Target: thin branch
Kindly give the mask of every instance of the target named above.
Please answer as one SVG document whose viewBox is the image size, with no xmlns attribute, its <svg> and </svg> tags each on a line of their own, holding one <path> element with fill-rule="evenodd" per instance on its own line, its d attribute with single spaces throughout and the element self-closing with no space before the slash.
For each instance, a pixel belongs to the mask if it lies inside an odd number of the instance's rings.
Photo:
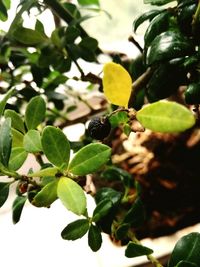
<svg viewBox="0 0 200 267">
<path fill-rule="evenodd" d="M 134 36 L 130 36 L 128 39 L 128 41 L 134 44 L 138 49 L 141 53 L 143 53 L 143 49 L 140 45 L 133 37 Z"/>
<path fill-rule="evenodd" d="M 143 73 L 132 85 L 132 89 L 131 94 L 129 100 L 128 106 L 130 109 L 133 105 L 133 104 L 135 101 L 136 96 L 140 89 L 141 89 L 146 86 L 147 83 L 151 77 L 153 72 L 153 69 L 149 67 L 146 71 L 146 72 Z"/>
</svg>

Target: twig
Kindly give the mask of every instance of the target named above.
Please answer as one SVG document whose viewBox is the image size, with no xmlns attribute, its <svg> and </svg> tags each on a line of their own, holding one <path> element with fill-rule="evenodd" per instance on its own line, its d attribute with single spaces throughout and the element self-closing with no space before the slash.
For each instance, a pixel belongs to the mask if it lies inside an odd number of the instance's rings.
<svg viewBox="0 0 200 267">
<path fill-rule="evenodd" d="M 153 72 L 153 69 L 149 67 L 146 71 L 146 72 L 143 73 L 132 85 L 132 89 L 128 104 L 129 109 L 130 108 L 132 107 L 134 102 L 135 102 L 136 94 L 137 96 L 138 91 L 144 87 L 145 87 L 145 86 L 151 77 Z"/>
<path fill-rule="evenodd" d="M 130 36 L 128 39 L 128 41 L 134 44 L 138 49 L 141 53 L 143 53 L 143 49 L 140 45 L 133 37 L 134 36 Z"/>
</svg>

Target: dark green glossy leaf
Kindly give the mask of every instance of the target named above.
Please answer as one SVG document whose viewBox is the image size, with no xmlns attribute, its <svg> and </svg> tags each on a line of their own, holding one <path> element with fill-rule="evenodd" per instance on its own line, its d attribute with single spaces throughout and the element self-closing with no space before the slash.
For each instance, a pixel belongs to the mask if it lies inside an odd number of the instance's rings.
<svg viewBox="0 0 200 267">
<path fill-rule="evenodd" d="M 121 240 L 125 239 L 127 236 L 128 231 L 130 227 L 130 224 L 123 224 L 119 226 L 115 232 L 115 235 L 116 239 Z"/>
<path fill-rule="evenodd" d="M 154 39 L 157 36 L 163 32 L 168 30 L 169 24 L 169 22 L 170 14 L 168 10 L 166 10 L 158 15 L 153 19 L 152 20 L 149 25 L 145 33 L 144 37 L 145 47 L 148 47 Z"/>
<path fill-rule="evenodd" d="M 44 186 L 41 190 L 41 191 L 36 194 L 31 203 L 35 206 L 38 207 L 49 207 L 57 198 L 57 192 L 58 180 L 51 182 Z"/>
<path fill-rule="evenodd" d="M 190 84 L 189 84 L 185 92 L 185 102 L 188 104 L 200 104 L 200 83 L 192 83 Z"/>
<path fill-rule="evenodd" d="M 111 188 L 107 187 L 103 188 L 100 188 L 102 189 L 98 190 L 95 196 L 95 200 L 97 204 L 106 199 L 109 200 L 111 200 L 113 204 L 114 205 L 118 204 L 122 196 L 122 193 L 115 190 Z"/>
<path fill-rule="evenodd" d="M 95 172 L 96 171 L 103 166 L 107 162 L 110 157 L 111 153 L 111 148 L 105 145 L 96 143 L 97 144 L 93 143 L 82 148 L 77 152 L 72 160 L 69 165 L 69 171 L 72 173 L 76 175 L 84 175 Z"/>
<path fill-rule="evenodd" d="M 93 212 L 93 219 L 92 217 L 93 222 L 96 222 L 103 218 L 109 211 L 113 206 L 113 204 L 110 199 L 105 199 L 103 200 L 97 204 L 97 205 Z"/>
<path fill-rule="evenodd" d="M 10 97 L 16 92 L 15 89 L 10 89 L 4 96 L 2 100 L 0 102 L 0 117 L 1 117 L 3 113 L 7 102 Z"/>
<path fill-rule="evenodd" d="M 173 60 L 170 61 L 165 63 L 160 63 L 153 73 L 152 76 L 146 86 L 146 94 L 149 101 L 150 102 L 154 102 L 168 97 L 175 93 L 176 93 L 180 86 L 186 84 L 187 82 L 187 72 L 183 65 L 176 63 L 177 64 L 172 64 Z"/>
<path fill-rule="evenodd" d="M 191 111 L 184 106 L 175 102 L 161 101 L 159 101 L 152 104 L 146 106 L 139 111 L 138 111 L 136 116 L 138 120 L 144 127 L 152 130 L 152 131 L 173 133 L 180 132 L 185 131 L 185 130 L 190 128 L 195 124 L 195 120 L 194 116 Z"/>
<path fill-rule="evenodd" d="M 108 168 L 103 172 L 102 172 L 101 176 L 106 179 L 110 181 L 117 180 L 118 180 L 122 181 L 125 186 L 129 187 L 133 186 L 134 182 L 132 175 L 128 172 L 120 168 L 113 166 L 112 166 Z"/>
<path fill-rule="evenodd" d="M 148 11 L 141 15 L 137 18 L 134 20 L 133 25 L 133 31 L 136 32 L 138 27 L 144 22 L 147 20 L 151 20 L 156 16 L 162 12 L 162 10 L 159 10 L 155 9 L 157 10 L 152 10 Z"/>
<path fill-rule="evenodd" d="M 69 210 L 78 215 L 83 215 L 86 211 L 86 198 L 83 189 L 75 182 L 72 179 L 63 177 L 59 180 L 57 191 L 57 194 L 59 198 L 65 207 Z"/>
<path fill-rule="evenodd" d="M 0 206 L 1 208 L 7 199 L 9 194 L 9 189 L 10 183 L 8 183 L 0 182 Z"/>
<path fill-rule="evenodd" d="M 97 251 L 100 249 L 102 242 L 102 238 L 100 229 L 96 226 L 92 224 L 91 224 L 88 234 L 88 244 L 92 251 L 96 252 Z"/>
<path fill-rule="evenodd" d="M 46 109 L 46 105 L 44 99 L 40 96 L 36 96 L 31 99 L 31 100 L 28 104 L 25 113 L 25 122 L 28 129 L 29 130 L 34 129 L 44 120 Z"/>
<path fill-rule="evenodd" d="M 181 260 L 187 261 L 191 263 L 195 264 L 198 266 L 200 266 L 199 248 L 200 248 L 200 234 L 196 232 L 194 232 L 184 236 L 180 239 L 179 239 L 174 248 L 169 261 L 168 266 L 169 267 L 173 267 L 177 265 Z"/>
<path fill-rule="evenodd" d="M 14 201 L 13 203 L 12 210 L 12 219 L 14 224 L 18 223 L 21 217 L 21 214 L 25 203 L 27 199 L 27 197 L 21 196 L 17 196 Z"/>
<path fill-rule="evenodd" d="M 29 130 L 24 136 L 23 142 L 23 146 L 26 151 L 30 153 L 36 153 L 42 151 L 41 138 L 39 131 L 35 130 Z"/>
<path fill-rule="evenodd" d="M 197 8 L 197 3 L 196 1 L 192 1 L 192 2 L 187 1 L 187 4 L 181 5 L 179 6 L 177 16 L 177 20 L 179 28 L 181 31 L 183 33 L 189 36 L 192 34 L 192 23 L 193 17 Z"/>
<path fill-rule="evenodd" d="M 65 34 L 64 39 L 65 37 L 65 41 L 67 44 L 74 43 L 75 39 L 80 35 L 80 31 L 77 27 L 73 26 L 68 26 L 66 31 Z"/>
<path fill-rule="evenodd" d="M 58 128 L 56 128 L 52 126 L 48 126 L 43 130 L 41 142 L 42 142 L 43 151 L 46 156 L 51 163 L 58 167 L 61 167 L 66 168 L 68 164 L 70 155 L 70 147 L 69 142 L 67 138 L 63 132 Z"/>
<path fill-rule="evenodd" d="M 164 5 L 168 3 L 175 1 L 173 0 L 144 0 L 144 3 L 147 4 L 155 5 L 159 6 Z"/>
<path fill-rule="evenodd" d="M 145 219 L 145 210 L 142 202 L 140 198 L 137 198 L 134 203 L 133 203 L 131 208 L 129 209 L 124 218 L 123 223 L 127 223 L 132 225 L 132 226 L 136 227 L 141 226 Z"/>
<path fill-rule="evenodd" d="M 38 31 L 32 29 L 21 27 L 17 27 L 13 32 L 13 37 L 19 42 L 26 45 L 36 45 L 44 43 L 47 39 L 45 35 Z"/>
<path fill-rule="evenodd" d="M 79 219 L 69 224 L 62 230 L 61 235 L 63 239 L 68 240 L 75 240 L 81 238 L 88 232 L 89 228 L 89 221 L 86 219 Z"/>
<path fill-rule="evenodd" d="M 186 261 L 181 261 L 174 267 L 198 267 L 196 264 Z"/>
<path fill-rule="evenodd" d="M 11 132 L 11 120 L 10 118 L 6 118 L 2 125 L 1 124 L 0 131 L 0 159 L 1 163 L 5 166 L 8 166 L 9 159 L 10 157 L 12 141 Z"/>
<path fill-rule="evenodd" d="M 23 133 L 25 132 L 25 129 L 23 120 L 19 114 L 15 111 L 10 109 L 6 109 L 4 113 L 4 115 L 6 118 L 9 117 L 11 118 L 11 124 L 12 128 L 13 128 Z"/>
<path fill-rule="evenodd" d="M 28 153 L 23 149 L 25 148 L 19 147 L 16 147 L 12 148 L 10 157 L 8 167 L 9 169 L 15 171 L 17 170 L 22 166 L 26 159 L 28 155 Z"/>
<path fill-rule="evenodd" d="M 99 0 L 78 0 L 78 2 L 79 4 L 84 6 L 87 5 L 94 5 L 99 6 Z"/>
<path fill-rule="evenodd" d="M 149 255 L 153 253 L 153 250 L 147 247 L 140 244 L 137 244 L 133 242 L 129 242 L 127 247 L 125 251 L 125 256 L 129 258 L 131 258 L 145 255 Z"/>
<path fill-rule="evenodd" d="M 95 51 L 97 49 L 98 45 L 98 44 L 97 40 L 91 37 L 87 37 L 83 39 L 82 39 L 80 43 L 79 42 L 79 46 L 80 46 L 85 49 L 92 50 L 90 51 Z"/>
<path fill-rule="evenodd" d="M 194 50 L 191 44 L 190 40 L 185 37 L 180 33 L 175 31 L 166 31 L 157 36 L 152 42 L 148 49 L 147 50 L 146 59 L 146 63 L 148 66 L 158 62 L 166 61 L 171 59 L 180 57 L 190 55 L 194 52 Z"/>
</svg>

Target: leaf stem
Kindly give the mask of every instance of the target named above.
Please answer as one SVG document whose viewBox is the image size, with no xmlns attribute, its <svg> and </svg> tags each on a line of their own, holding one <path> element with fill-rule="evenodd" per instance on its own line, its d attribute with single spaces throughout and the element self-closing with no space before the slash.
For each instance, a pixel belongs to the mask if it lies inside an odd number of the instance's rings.
<svg viewBox="0 0 200 267">
<path fill-rule="evenodd" d="M 200 1 L 198 1 L 198 5 L 195 13 L 193 17 L 192 24 L 192 31 L 194 36 L 198 33 L 199 33 L 200 17 Z"/>
</svg>

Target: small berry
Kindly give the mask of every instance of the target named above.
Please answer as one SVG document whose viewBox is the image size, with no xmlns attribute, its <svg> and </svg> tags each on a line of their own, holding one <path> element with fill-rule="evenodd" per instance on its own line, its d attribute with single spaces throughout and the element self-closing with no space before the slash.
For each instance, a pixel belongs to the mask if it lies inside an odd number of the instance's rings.
<svg viewBox="0 0 200 267">
<path fill-rule="evenodd" d="M 91 137 L 98 140 L 102 140 L 109 135 L 111 129 L 111 125 L 108 119 L 109 118 L 105 118 L 95 117 L 90 122 L 88 127 L 88 131 Z"/>
</svg>

